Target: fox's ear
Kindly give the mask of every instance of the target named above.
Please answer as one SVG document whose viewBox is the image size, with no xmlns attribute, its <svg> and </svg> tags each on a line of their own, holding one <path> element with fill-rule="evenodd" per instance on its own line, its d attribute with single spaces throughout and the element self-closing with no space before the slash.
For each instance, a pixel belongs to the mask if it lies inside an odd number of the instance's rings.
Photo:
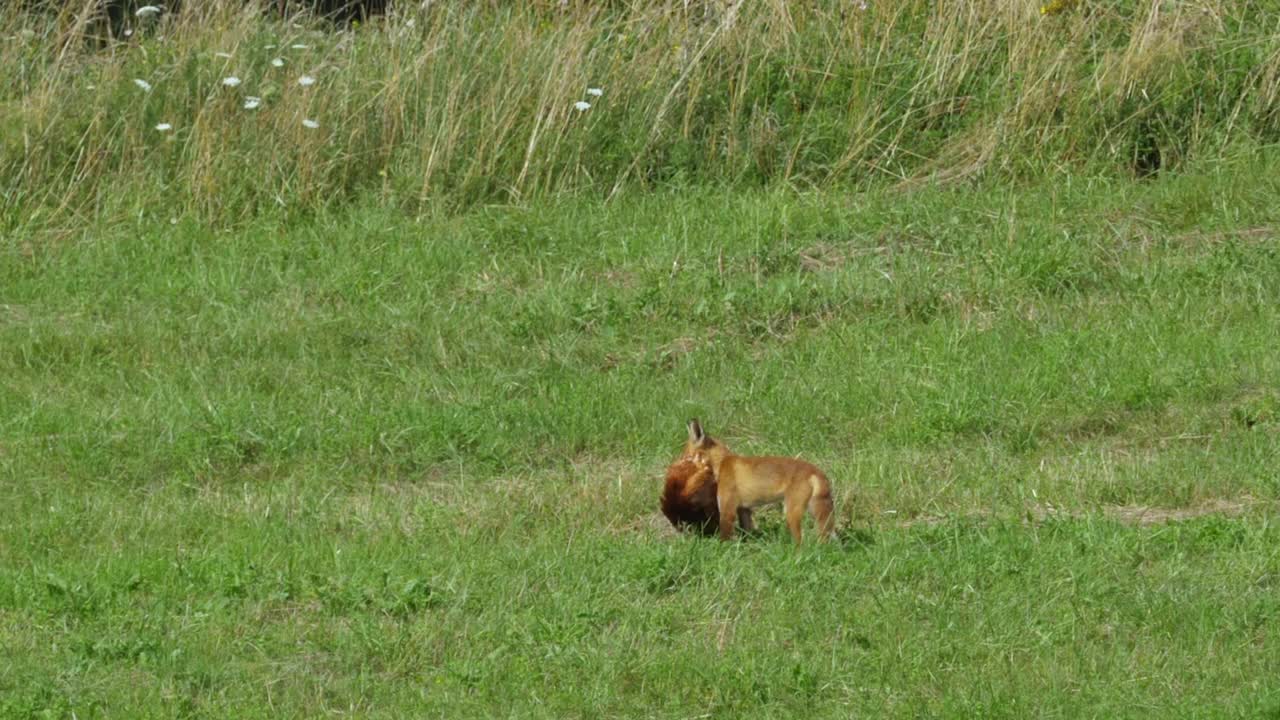
<svg viewBox="0 0 1280 720">
<path fill-rule="evenodd" d="M 691 419 L 688 424 L 689 440 L 691 443 L 696 444 L 700 443 L 704 439 L 705 435 L 697 419 Z"/>
</svg>

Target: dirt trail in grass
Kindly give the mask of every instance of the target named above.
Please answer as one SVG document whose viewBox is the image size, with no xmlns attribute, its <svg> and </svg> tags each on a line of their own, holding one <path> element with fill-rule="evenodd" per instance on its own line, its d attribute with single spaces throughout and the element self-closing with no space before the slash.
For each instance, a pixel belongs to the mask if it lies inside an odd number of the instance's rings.
<svg viewBox="0 0 1280 720">
<path fill-rule="evenodd" d="M 1024 519 L 1029 522 L 1042 522 L 1052 519 L 1064 519 L 1081 520 L 1100 515 L 1108 519 L 1131 525 L 1148 526 L 1180 522 L 1215 515 L 1229 518 L 1242 516 L 1252 512 L 1280 509 L 1275 503 L 1245 496 L 1237 498 L 1211 498 L 1192 505 L 1180 507 L 1163 507 L 1147 505 L 1105 505 L 1095 509 L 1083 510 L 1071 510 L 1046 504 L 1029 505 Z M 925 514 L 899 519 L 890 511 L 882 515 L 886 522 L 877 524 L 901 528 L 909 528 L 921 525 L 936 525 L 959 519 L 971 520 L 992 518 L 992 513 L 979 511 L 952 515 Z M 638 518 L 622 527 L 620 531 L 671 537 L 680 535 L 659 512 Z M 856 529 L 860 522 L 846 527 L 841 530 Z"/>
<path fill-rule="evenodd" d="M 1275 505 L 1250 497 L 1235 498 L 1211 498 L 1191 506 L 1181 507 L 1163 507 L 1144 505 L 1106 505 L 1101 508 L 1103 514 L 1110 519 L 1130 524 L 1145 526 L 1176 522 L 1212 515 L 1231 517 L 1243 515 L 1253 510 Z M 1059 517 L 1083 518 L 1092 513 L 1067 511 L 1049 506 L 1039 506 L 1031 511 L 1036 519 Z"/>
<path fill-rule="evenodd" d="M 1142 526 L 1149 526 L 1184 521 L 1212 515 L 1227 517 L 1239 517 L 1252 511 L 1269 508 L 1276 509 L 1276 504 L 1247 496 L 1236 498 L 1210 498 L 1192 505 L 1177 507 L 1164 507 L 1138 504 L 1128 505 L 1105 505 L 1084 510 L 1076 510 L 1058 507 L 1045 503 L 1028 506 L 1024 518 L 1027 522 L 1041 522 L 1051 519 L 1065 519 L 1082 520 L 1087 518 L 1101 516 L 1127 524 Z M 970 519 L 991 517 L 992 513 L 979 511 L 948 516 L 933 514 L 916 516 L 899 520 L 894 524 L 900 527 L 910 527 L 923 524 L 939 524 L 958 518 Z"/>
</svg>

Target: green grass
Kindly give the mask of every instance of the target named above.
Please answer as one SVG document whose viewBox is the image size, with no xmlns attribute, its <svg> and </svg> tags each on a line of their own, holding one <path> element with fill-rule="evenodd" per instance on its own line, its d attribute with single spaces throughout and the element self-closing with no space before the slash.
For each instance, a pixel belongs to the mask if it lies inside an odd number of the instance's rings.
<svg viewBox="0 0 1280 720">
<path fill-rule="evenodd" d="M 164 716 L 467 715 L 529 717 L 849 716 L 1147 716 L 1160 711 L 1193 716 L 1265 716 L 1280 709 L 1274 634 L 1277 612 L 1277 530 L 1273 521 L 1207 519 L 1154 529 L 1090 520 L 1027 525 L 957 521 L 913 528 L 876 528 L 859 541 L 795 551 L 778 532 L 758 541 L 730 544 L 608 531 L 607 520 L 583 507 L 589 500 L 626 504 L 634 514 L 651 510 L 652 493 L 610 490 L 582 478 L 560 478 L 512 493 L 506 480 L 478 484 L 469 490 L 424 483 L 334 492 L 315 479 L 211 490 L 170 485 L 142 496 L 86 490 L 28 524 L 23 567 L 7 572 L 3 622 L 5 715 Z"/>
<path fill-rule="evenodd" d="M 1067 3 L 1042 17 L 1033 3 L 832 2 L 727 4 L 671 2 L 439 4 L 340 32 L 306 20 L 282 25 L 235 2 L 204 2 L 113 39 L 87 3 L 0 21 L 0 211 L 0 717 L 1151 717 L 1280 717 L 1278 462 L 1280 451 L 1280 267 L 1275 2 Z M 675 535 L 655 509 L 663 470 L 679 451 L 690 416 L 741 453 L 800 454 L 826 469 L 837 489 L 839 541 L 793 548 L 776 511 L 760 512 L 761 533 L 729 544 Z M 587 113 L 571 110 L 593 85 L 604 88 Z"/>
<path fill-rule="evenodd" d="M 75 234 L 12 234 L 0 248 L 0 716 L 106 717 L 509 716 L 513 717 L 1182 716 L 1275 717 L 1279 711 L 1280 538 L 1275 519 L 1280 418 L 1278 182 L 1266 159 L 1208 166 L 1146 182 L 1061 175 L 1030 185 L 925 186 L 911 193 L 668 191 L 606 203 L 572 200 L 415 217 L 372 203 L 300 222 L 269 216 L 223 228 L 157 213 Z M 798 453 L 826 468 L 836 484 L 841 541 L 828 546 L 791 547 L 776 511 L 761 513 L 762 536 L 731 544 L 670 535 L 656 509 L 660 478 L 693 415 L 740 452 Z M 1143 508 L 1174 523 L 1128 523 Z"/>
</svg>

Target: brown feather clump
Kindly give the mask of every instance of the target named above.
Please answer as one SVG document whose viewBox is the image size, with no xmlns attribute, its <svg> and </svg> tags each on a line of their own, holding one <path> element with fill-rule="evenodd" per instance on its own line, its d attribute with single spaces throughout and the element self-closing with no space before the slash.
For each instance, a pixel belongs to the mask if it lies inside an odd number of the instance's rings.
<svg viewBox="0 0 1280 720">
<path fill-rule="evenodd" d="M 663 513 L 677 530 L 692 529 L 704 535 L 714 535 L 718 532 L 719 516 L 716 494 L 717 488 L 711 467 L 682 457 L 668 467 L 660 506 Z"/>
</svg>

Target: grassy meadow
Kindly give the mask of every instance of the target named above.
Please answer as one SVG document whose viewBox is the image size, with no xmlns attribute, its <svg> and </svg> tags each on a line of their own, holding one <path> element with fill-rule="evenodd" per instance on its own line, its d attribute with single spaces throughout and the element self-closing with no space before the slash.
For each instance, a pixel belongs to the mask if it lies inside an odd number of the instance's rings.
<svg viewBox="0 0 1280 720">
<path fill-rule="evenodd" d="M 0 134 L 0 718 L 187 717 L 1280 717 L 1280 351 L 1280 175 L 1276 174 L 1277 31 L 1270 3 L 1056 3 L 1047 8 L 970 0 L 952 15 L 907 3 L 772 3 L 441 4 L 346 30 L 311 21 L 284 24 L 223 2 L 138 23 L 125 39 L 79 8 L 2 19 Z M 799 454 L 825 468 L 836 486 L 839 539 L 793 547 L 776 509 L 759 512 L 760 533 L 729 544 L 675 534 L 656 510 L 663 470 L 679 451 L 690 416 L 741 453 Z"/>
</svg>

